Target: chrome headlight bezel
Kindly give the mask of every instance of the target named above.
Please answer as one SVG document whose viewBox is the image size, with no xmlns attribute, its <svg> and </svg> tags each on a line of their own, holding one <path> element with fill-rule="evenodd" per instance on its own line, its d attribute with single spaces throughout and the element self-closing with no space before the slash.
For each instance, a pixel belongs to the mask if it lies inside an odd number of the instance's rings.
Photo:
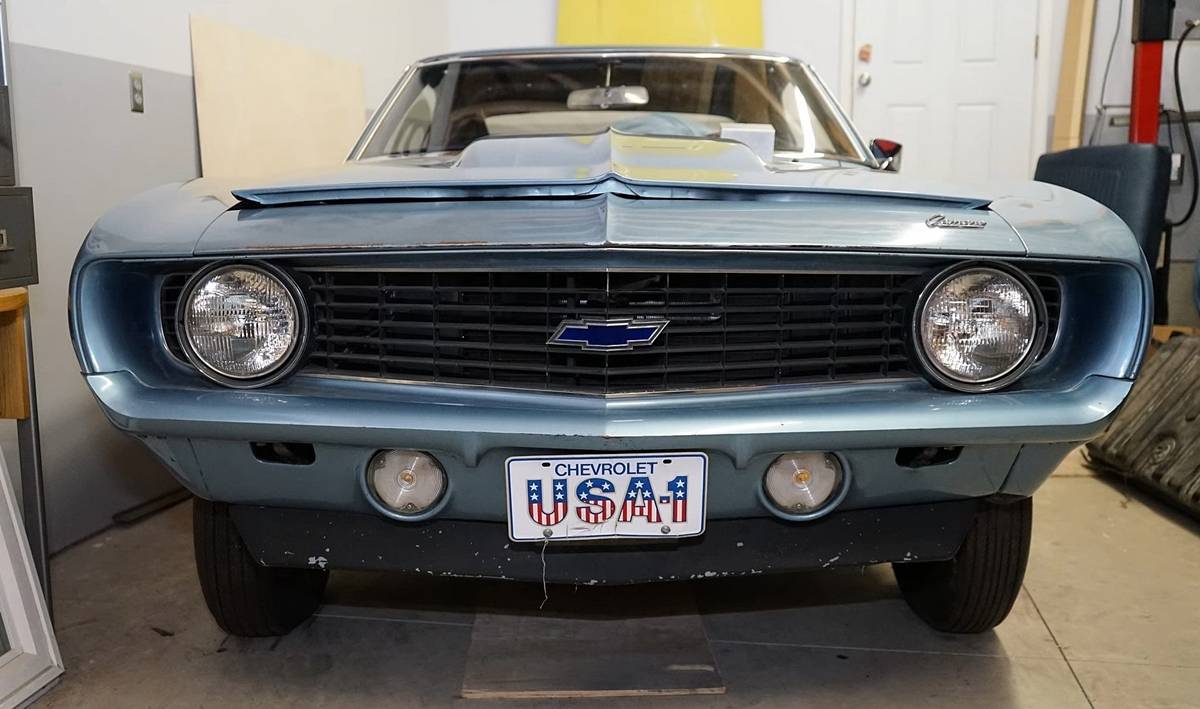
<svg viewBox="0 0 1200 709">
<path fill-rule="evenodd" d="M 944 269 L 932 277 L 921 290 L 911 318 L 911 336 L 916 357 L 925 375 L 935 383 L 943 387 L 966 393 L 978 393 L 995 391 L 1011 385 L 1023 376 L 1035 362 L 1045 343 L 1048 318 L 1046 305 L 1042 293 L 1028 276 L 1020 270 L 1001 263 L 982 261 L 959 263 Z M 974 271 L 993 272 L 1014 279 L 1022 288 L 1032 304 L 1034 317 L 1034 334 L 1020 359 L 1003 373 L 981 380 L 961 379 L 944 370 L 929 353 L 922 334 L 922 325 L 928 300 L 941 286 L 952 279 Z"/>
<path fill-rule="evenodd" d="M 301 290 L 293 278 L 283 270 L 270 264 L 259 262 L 224 261 L 212 264 L 199 270 L 188 279 L 181 292 L 174 316 L 180 346 L 189 363 L 208 379 L 231 388 L 257 388 L 272 384 L 293 373 L 302 359 L 309 342 L 310 319 L 308 304 Z M 193 347 L 187 324 L 186 312 L 197 287 L 215 274 L 227 270 L 245 270 L 256 271 L 278 281 L 290 297 L 296 316 L 296 334 L 283 358 L 271 368 L 259 374 L 247 376 L 230 375 L 211 366 Z"/>
</svg>

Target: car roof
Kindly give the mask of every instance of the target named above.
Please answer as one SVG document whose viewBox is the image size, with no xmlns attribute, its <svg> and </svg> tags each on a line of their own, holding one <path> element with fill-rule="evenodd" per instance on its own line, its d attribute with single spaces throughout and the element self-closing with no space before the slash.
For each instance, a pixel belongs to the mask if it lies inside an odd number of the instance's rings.
<svg viewBox="0 0 1200 709">
<path fill-rule="evenodd" d="M 783 54 L 757 49 L 722 47 L 652 46 L 606 46 L 561 46 L 496 49 L 450 53 L 428 57 L 416 62 L 421 65 L 494 59 L 522 58 L 587 57 L 600 58 L 614 56 L 687 56 L 703 58 L 741 57 L 783 63 L 804 63 L 800 60 Z"/>
</svg>

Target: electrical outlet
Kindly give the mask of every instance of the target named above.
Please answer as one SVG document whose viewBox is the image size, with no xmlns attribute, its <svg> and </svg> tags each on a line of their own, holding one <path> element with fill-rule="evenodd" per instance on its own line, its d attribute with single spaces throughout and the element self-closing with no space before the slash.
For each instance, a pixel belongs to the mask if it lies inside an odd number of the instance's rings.
<svg viewBox="0 0 1200 709">
<path fill-rule="evenodd" d="M 129 87 L 130 111 L 138 113 L 144 113 L 144 86 L 142 73 L 137 71 L 131 71 L 129 74 Z"/>
<path fill-rule="evenodd" d="M 1180 153 L 1172 153 L 1170 167 L 1170 183 L 1177 185 L 1182 184 L 1184 168 L 1183 155 Z"/>
</svg>

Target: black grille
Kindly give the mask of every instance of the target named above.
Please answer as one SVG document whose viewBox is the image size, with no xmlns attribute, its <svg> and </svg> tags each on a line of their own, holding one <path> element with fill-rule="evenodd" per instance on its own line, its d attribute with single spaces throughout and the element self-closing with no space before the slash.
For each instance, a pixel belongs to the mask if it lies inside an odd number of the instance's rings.
<svg viewBox="0 0 1200 709">
<path fill-rule="evenodd" d="M 172 355 L 181 360 L 185 359 L 175 317 L 178 304 L 184 287 L 191 274 L 187 273 L 174 273 L 164 276 L 160 288 L 160 318 L 165 344 Z"/>
<path fill-rule="evenodd" d="M 907 310 L 922 282 L 920 275 L 893 273 L 828 274 L 822 273 L 532 272 L 413 272 L 341 270 L 299 270 L 299 282 L 308 290 L 314 317 L 311 349 L 302 371 L 307 373 L 605 394 L 902 377 L 915 374 L 907 353 Z M 545 344 L 564 319 L 609 319 L 622 317 L 663 318 L 671 322 L 654 344 L 629 351 L 601 353 Z M 165 339 L 171 353 L 182 359 L 173 316 L 188 273 L 166 275 L 163 279 L 161 309 Z M 1057 277 L 1036 273 L 1032 277 L 1045 298 L 1049 312 L 1048 337 L 1042 355 L 1051 349 L 1062 299 Z"/>
<path fill-rule="evenodd" d="M 1059 326 L 1062 301 L 1061 288 L 1057 277 L 1050 274 L 1037 273 L 1029 275 L 1041 293 L 1047 309 L 1046 337 L 1042 350 L 1038 355 L 1039 359 L 1049 353 L 1054 344 Z"/>
<path fill-rule="evenodd" d="M 382 272 L 308 271 L 315 317 L 314 346 L 305 371 L 329 374 L 600 393 L 696 389 L 814 381 L 885 378 L 910 373 L 905 344 L 903 277 L 892 274 L 740 274 L 605 272 Z M 597 353 L 546 343 L 564 319 L 601 319 L 622 317 L 665 318 L 671 322 L 653 345 L 623 352 Z"/>
</svg>

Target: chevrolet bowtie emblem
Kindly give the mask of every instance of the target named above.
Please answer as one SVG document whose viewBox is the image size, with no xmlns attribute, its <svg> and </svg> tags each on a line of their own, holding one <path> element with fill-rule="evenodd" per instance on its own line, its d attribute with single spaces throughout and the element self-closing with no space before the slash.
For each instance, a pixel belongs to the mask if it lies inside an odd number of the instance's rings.
<svg viewBox="0 0 1200 709">
<path fill-rule="evenodd" d="M 555 345 L 573 346 L 584 350 L 609 352 L 627 350 L 653 344 L 668 324 L 668 320 L 652 318 L 625 318 L 602 320 L 563 320 L 546 344 Z"/>
</svg>

